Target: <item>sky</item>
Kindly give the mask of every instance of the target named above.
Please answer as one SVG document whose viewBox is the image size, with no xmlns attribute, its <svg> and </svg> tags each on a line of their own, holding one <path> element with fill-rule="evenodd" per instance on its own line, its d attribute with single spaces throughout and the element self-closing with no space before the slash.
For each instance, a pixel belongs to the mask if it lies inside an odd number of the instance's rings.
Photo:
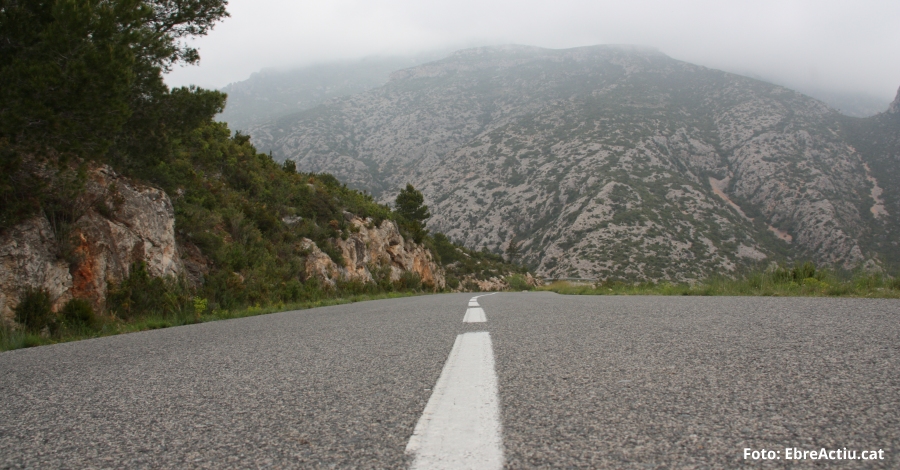
<svg viewBox="0 0 900 470">
<path fill-rule="evenodd" d="M 201 65 L 175 68 L 165 79 L 170 86 L 194 85 L 217 89 L 244 79 L 263 68 L 283 68 L 376 56 L 408 55 L 439 50 L 446 51 L 484 45 L 519 44 L 558 49 L 599 44 L 634 44 L 654 47 L 673 58 L 796 87 L 863 94 L 891 101 L 900 86 L 900 1 L 896 0 L 590 0 L 427 0 L 229 0 L 230 16 L 206 36 L 191 42 L 200 49 Z"/>
</svg>

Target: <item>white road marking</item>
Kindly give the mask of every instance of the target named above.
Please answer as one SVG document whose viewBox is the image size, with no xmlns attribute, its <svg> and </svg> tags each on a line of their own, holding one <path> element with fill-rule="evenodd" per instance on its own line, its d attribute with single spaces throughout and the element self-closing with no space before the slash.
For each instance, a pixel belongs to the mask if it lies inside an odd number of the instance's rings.
<svg viewBox="0 0 900 470">
<path fill-rule="evenodd" d="M 469 307 L 479 307 L 480 305 L 477 301 L 473 300 L 470 300 L 468 304 Z"/>
<path fill-rule="evenodd" d="M 497 380 L 490 336 L 488 332 L 470 332 L 458 335 L 440 377 L 407 445 L 406 452 L 414 457 L 411 469 L 500 469 L 504 463 Z"/>
<path fill-rule="evenodd" d="M 487 320 L 483 309 L 479 307 L 471 307 L 467 309 L 467 310 L 463 320 L 464 323 L 473 323 L 486 322 Z"/>
<path fill-rule="evenodd" d="M 497 292 L 491 292 L 493 293 L 479 295 L 479 296 L 472 297 L 470 300 L 474 300 L 480 297 L 483 297 L 497 294 Z"/>
</svg>

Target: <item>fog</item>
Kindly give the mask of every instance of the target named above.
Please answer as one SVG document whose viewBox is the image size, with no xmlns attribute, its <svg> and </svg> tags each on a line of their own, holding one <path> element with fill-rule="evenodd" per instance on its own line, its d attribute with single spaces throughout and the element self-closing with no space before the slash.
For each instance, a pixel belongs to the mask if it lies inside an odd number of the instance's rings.
<svg viewBox="0 0 900 470">
<path fill-rule="evenodd" d="M 613 1 L 457 0 L 420 1 L 412 0 L 230 0 L 228 10 L 232 15 L 205 37 L 193 41 L 202 57 L 200 66 L 179 67 L 166 77 L 170 86 L 193 84 L 218 89 L 264 68 L 281 68 L 373 56 L 400 55 L 494 44 L 521 44 L 552 48 L 565 48 L 598 44 L 636 44 L 654 47 L 674 58 L 800 88 L 864 94 L 890 102 L 900 85 L 900 2 L 893 0 L 875 1 L 793 0 L 690 0 L 686 1 L 648 0 Z"/>
</svg>

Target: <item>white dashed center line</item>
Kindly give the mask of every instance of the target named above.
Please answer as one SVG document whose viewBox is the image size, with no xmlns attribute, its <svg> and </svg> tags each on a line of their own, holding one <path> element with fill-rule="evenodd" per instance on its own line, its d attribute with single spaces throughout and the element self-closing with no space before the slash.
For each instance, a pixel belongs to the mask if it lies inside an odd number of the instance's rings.
<svg viewBox="0 0 900 470">
<path fill-rule="evenodd" d="M 458 336 L 432 394 L 406 448 L 406 452 L 414 457 L 411 469 L 500 469 L 504 463 L 500 418 L 498 390 L 491 339 L 488 332 L 469 332 Z"/>
<path fill-rule="evenodd" d="M 467 310 L 463 320 L 464 323 L 478 323 L 487 322 L 486 316 L 484 310 L 480 306 L 477 300 L 478 298 L 494 294 L 486 294 L 484 295 L 472 297 L 469 301 Z"/>
<path fill-rule="evenodd" d="M 467 310 L 463 320 L 463 322 L 468 323 L 475 323 L 486 322 L 487 320 L 483 309 L 479 307 L 469 307 Z"/>
</svg>

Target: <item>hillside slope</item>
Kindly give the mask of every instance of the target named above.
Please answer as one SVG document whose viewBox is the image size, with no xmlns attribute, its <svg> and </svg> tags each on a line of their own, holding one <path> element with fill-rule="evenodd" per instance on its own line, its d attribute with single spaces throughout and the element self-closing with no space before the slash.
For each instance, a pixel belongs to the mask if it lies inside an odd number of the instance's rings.
<svg viewBox="0 0 900 470">
<path fill-rule="evenodd" d="M 327 171 L 383 200 L 408 181 L 424 191 L 434 216 L 430 226 L 474 248 L 504 251 L 512 239 L 520 244 L 524 259 L 544 275 L 636 279 L 692 279 L 783 259 L 806 259 L 847 269 L 884 264 L 886 246 L 873 243 L 885 226 L 873 212 L 872 189 L 880 176 L 851 141 L 847 119 L 818 101 L 785 88 L 674 60 L 654 50 L 627 46 L 600 46 L 563 50 L 507 46 L 462 50 L 443 60 L 396 72 L 386 85 L 251 129 L 253 142 L 280 160 L 292 159 L 305 171 Z"/>
<path fill-rule="evenodd" d="M 870 196 L 875 203 L 868 210 L 875 220 L 875 227 L 869 234 L 871 246 L 882 254 L 888 264 L 895 268 L 900 266 L 900 189 L 895 182 L 900 181 L 900 89 L 887 112 L 868 118 L 862 119 L 845 118 L 845 130 L 852 145 L 864 157 L 871 185 Z"/>
</svg>

